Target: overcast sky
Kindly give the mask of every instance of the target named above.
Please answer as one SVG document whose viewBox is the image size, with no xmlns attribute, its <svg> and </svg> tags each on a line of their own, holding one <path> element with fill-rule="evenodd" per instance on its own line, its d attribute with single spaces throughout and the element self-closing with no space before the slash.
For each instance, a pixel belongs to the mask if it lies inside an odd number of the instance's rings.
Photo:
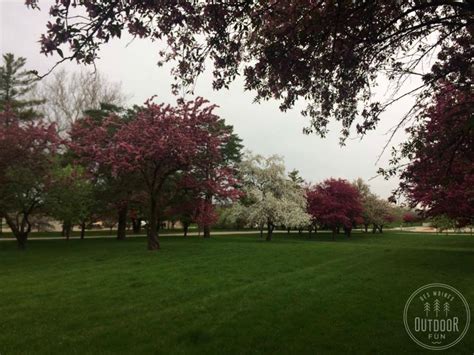
<svg viewBox="0 0 474 355">
<path fill-rule="evenodd" d="M 314 135 L 303 135 L 302 130 L 308 122 L 300 113 L 300 109 L 296 108 L 286 113 L 279 112 L 277 101 L 270 101 L 259 104 L 253 103 L 254 93 L 243 91 L 243 82 L 240 78 L 232 84 L 229 90 L 212 91 L 211 76 L 207 71 L 197 82 L 195 95 L 204 97 L 220 106 L 216 112 L 234 127 L 236 133 L 241 137 L 246 148 L 263 155 L 277 154 L 283 156 L 288 170 L 297 169 L 305 180 L 315 182 L 331 177 L 353 180 L 360 176 L 366 181 L 375 176 L 378 167 L 386 167 L 389 159 L 389 153 L 385 154 L 376 166 L 376 160 L 388 138 L 386 133 L 404 113 L 408 105 L 412 102 L 410 98 L 393 105 L 384 116 L 377 130 L 370 133 L 361 140 L 359 138 L 349 139 L 345 147 L 339 146 L 339 136 L 340 126 L 337 122 L 331 125 L 331 133 L 324 139 Z M 157 95 L 157 101 L 174 103 L 176 99 L 170 92 L 171 77 L 167 66 L 159 68 L 156 64 L 157 60 L 158 45 L 147 40 L 137 39 L 130 43 L 130 38 L 125 37 L 106 45 L 100 52 L 100 58 L 96 63 L 98 71 L 106 75 L 111 81 L 120 81 L 125 92 L 130 95 L 129 104 L 140 104 L 153 95 Z M 0 53 L 11 52 L 18 56 L 26 57 L 28 69 L 35 69 L 42 73 L 46 72 L 58 59 L 58 57 L 46 57 L 40 53 L 39 41 L 40 34 L 45 32 L 45 26 L 49 18 L 48 11 L 51 1 L 40 0 L 41 12 L 27 9 L 23 0 L 0 0 Z M 397 179 L 385 181 L 381 176 L 369 182 L 373 191 L 383 197 L 388 197 L 397 184 Z M 79 66 L 73 62 L 62 66 L 68 70 L 78 70 Z M 375 90 L 379 95 L 386 91 L 386 86 L 383 81 Z M 403 134 L 395 138 L 394 143 L 400 142 L 403 138 Z"/>
</svg>

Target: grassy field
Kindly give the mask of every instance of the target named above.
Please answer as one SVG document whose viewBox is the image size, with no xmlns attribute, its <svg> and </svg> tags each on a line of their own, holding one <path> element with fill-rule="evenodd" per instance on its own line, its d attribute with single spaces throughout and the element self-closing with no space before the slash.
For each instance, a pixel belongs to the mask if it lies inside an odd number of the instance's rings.
<svg viewBox="0 0 474 355">
<path fill-rule="evenodd" d="M 85 230 L 85 238 L 90 237 L 98 237 L 102 236 L 107 237 L 115 237 L 117 233 L 117 229 L 96 229 L 92 230 Z M 50 238 L 65 239 L 65 236 L 62 235 L 60 231 L 52 231 L 38 232 L 34 231 L 29 234 L 29 238 Z M 176 234 L 183 234 L 183 229 L 177 228 L 166 228 L 159 231 L 159 235 Z M 14 235 L 9 231 L 5 231 L 0 234 L 0 240 L 5 239 L 15 239 Z M 80 237 L 80 231 L 75 228 L 71 233 L 71 238 L 76 238 Z M 195 226 L 190 226 L 188 232 L 190 234 L 197 234 L 199 229 Z M 146 232 L 145 228 L 141 228 L 143 229 L 137 235 L 140 236 L 144 236 Z M 127 235 L 133 237 L 135 235 L 131 230 L 127 230 Z M 245 231 L 258 231 L 255 229 L 247 229 L 246 227 Z M 221 229 L 220 231 L 236 231 L 229 229 Z"/>
<path fill-rule="evenodd" d="M 215 236 L 207 241 L 201 238 L 163 237 L 160 252 L 146 252 L 144 238 L 135 238 L 122 242 L 111 239 L 77 240 L 31 240 L 26 251 L 18 251 L 13 241 L 0 241 L 0 351 L 2 355 L 15 354 L 192 353 L 213 354 L 236 353 L 336 354 L 349 353 L 374 354 L 429 353 L 411 341 L 405 331 L 402 318 L 404 304 L 412 292 L 422 285 L 433 282 L 446 283 L 460 290 L 474 309 L 474 238 L 469 236 L 452 236 L 405 233 L 387 233 L 383 235 L 355 234 L 349 240 L 343 237 L 333 243 L 327 233 L 314 237 L 280 234 L 271 243 L 260 240 L 257 235 Z M 462 341 L 445 353 L 472 354 L 474 350 L 474 325 Z"/>
<path fill-rule="evenodd" d="M 64 239 L 65 237 L 58 231 L 49 231 L 47 232 L 31 232 L 28 238 L 53 238 Z M 85 238 L 93 236 L 116 236 L 117 230 L 102 229 L 100 230 L 85 230 Z M 180 229 L 168 229 L 164 230 L 160 230 L 160 234 L 180 233 L 183 231 Z M 14 234 L 8 231 L 0 234 L 0 239 L 14 238 Z M 79 237 L 81 231 L 75 230 L 71 232 L 71 237 Z M 143 235 L 146 233 L 144 229 L 138 235 Z M 127 230 L 127 235 L 133 235 L 133 233 Z M 194 231 L 193 229 L 189 232 Z"/>
</svg>

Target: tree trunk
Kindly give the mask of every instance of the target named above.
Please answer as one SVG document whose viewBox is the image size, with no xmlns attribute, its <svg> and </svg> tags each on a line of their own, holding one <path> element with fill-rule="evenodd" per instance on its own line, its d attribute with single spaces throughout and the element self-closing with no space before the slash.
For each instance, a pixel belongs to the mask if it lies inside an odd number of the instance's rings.
<svg viewBox="0 0 474 355">
<path fill-rule="evenodd" d="M 373 226 L 372 233 L 375 234 L 377 230 L 377 226 L 375 223 Z"/>
<path fill-rule="evenodd" d="M 84 239 L 85 235 L 85 229 L 86 223 L 84 222 L 82 222 L 81 225 L 80 238 L 81 240 Z"/>
<path fill-rule="evenodd" d="M 274 228 L 274 226 L 272 222 L 268 222 L 267 225 L 267 234 L 266 241 L 270 241 L 272 240 L 272 236 Z"/>
<path fill-rule="evenodd" d="M 203 237 L 206 238 L 210 238 L 211 234 L 211 232 L 210 225 L 204 225 L 203 228 Z M 212 194 L 208 193 L 207 193 L 205 197 L 205 201 L 211 206 L 212 206 Z"/>
<path fill-rule="evenodd" d="M 127 213 L 128 211 L 128 204 L 122 205 L 124 206 L 119 207 L 118 214 L 118 220 L 117 239 L 120 240 L 125 240 L 126 236 Z"/>
<path fill-rule="evenodd" d="M 31 225 L 28 220 L 28 214 L 23 214 L 21 223 L 18 225 L 16 224 L 14 219 L 13 219 L 6 213 L 3 214 L 7 224 L 14 235 L 17 241 L 18 248 L 22 250 L 26 249 L 26 244 L 29 233 L 31 230 Z"/>
<path fill-rule="evenodd" d="M 290 234 L 291 227 L 290 229 L 288 226 L 287 230 L 287 234 Z"/>
<path fill-rule="evenodd" d="M 260 237 L 263 238 L 263 232 L 264 226 L 262 223 L 260 226 Z"/>
<path fill-rule="evenodd" d="M 344 231 L 347 237 L 350 237 L 351 235 L 352 228 L 348 228 L 346 227 L 345 226 Z"/>
<path fill-rule="evenodd" d="M 159 241 L 158 240 L 157 205 L 156 199 L 153 195 L 151 198 L 150 215 L 149 221 L 147 241 L 148 241 L 148 250 L 156 250 L 160 249 Z"/>
<path fill-rule="evenodd" d="M 380 233 L 383 233 L 383 225 L 379 225 L 378 228 Z"/>
<path fill-rule="evenodd" d="M 141 225 L 142 219 L 140 218 L 133 218 L 132 221 L 132 229 L 134 234 L 139 234 L 141 231 Z"/>
<path fill-rule="evenodd" d="M 69 222 L 65 222 L 64 225 L 64 229 L 66 240 L 69 240 L 71 235 L 72 228 L 72 224 Z"/>
<path fill-rule="evenodd" d="M 209 225 L 205 225 L 204 227 L 203 225 L 203 237 L 206 238 L 210 238 L 211 234 L 210 236 L 210 227 Z"/>
<path fill-rule="evenodd" d="M 185 222 L 187 223 L 183 223 L 184 238 L 185 237 L 187 237 L 189 227 L 189 223 Z"/>
<path fill-rule="evenodd" d="M 368 227 L 369 225 L 368 224 L 364 224 L 365 229 L 365 233 L 369 232 L 368 231 Z"/>
<path fill-rule="evenodd" d="M 22 233 L 17 234 L 19 235 L 15 235 L 16 239 L 17 239 L 18 247 L 20 250 L 24 250 L 26 249 L 26 245 L 28 234 L 24 232 Z"/>
</svg>

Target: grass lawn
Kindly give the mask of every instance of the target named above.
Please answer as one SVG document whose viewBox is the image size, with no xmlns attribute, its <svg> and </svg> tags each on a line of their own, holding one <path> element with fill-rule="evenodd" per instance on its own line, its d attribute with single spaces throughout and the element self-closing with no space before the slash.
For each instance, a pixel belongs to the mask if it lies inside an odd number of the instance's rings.
<svg viewBox="0 0 474 355">
<path fill-rule="evenodd" d="M 61 235 L 61 232 L 57 231 L 49 231 L 47 232 L 31 232 L 28 238 L 52 238 L 65 239 L 65 237 Z M 99 230 L 85 230 L 85 238 L 93 236 L 116 236 L 117 232 L 116 228 L 113 230 L 107 229 L 103 229 Z M 180 229 L 167 229 L 160 231 L 160 234 L 180 233 L 183 231 Z M 0 235 L 0 239 L 14 238 L 13 233 L 9 232 L 4 232 Z M 81 232 L 76 229 L 71 232 L 71 237 L 79 237 Z M 143 228 L 139 235 L 144 235 L 146 232 Z M 131 231 L 127 230 L 127 234 L 132 235 L 134 234 Z M 194 230 L 190 230 L 190 232 L 194 232 Z"/>
<path fill-rule="evenodd" d="M 161 237 L 162 251 L 146 252 L 144 238 L 134 238 L 121 242 L 111 239 L 30 241 L 25 252 L 18 251 L 14 241 L 0 241 L 0 351 L 1 355 L 16 354 L 191 353 L 214 354 L 236 353 L 337 354 L 359 353 L 364 354 L 434 353 L 418 346 L 408 337 L 403 326 L 402 313 L 406 300 L 415 289 L 427 283 L 442 282 L 457 288 L 465 297 L 474 312 L 474 237 L 391 232 L 381 235 L 355 234 L 349 240 L 341 236 L 338 241 L 332 242 L 328 233 L 309 239 L 305 236 L 277 234 L 271 243 L 260 240 L 258 235 L 213 236 L 210 240 L 194 237 Z M 472 354 L 474 350 L 474 324 L 461 342 L 445 352 L 455 354 Z"/>
</svg>

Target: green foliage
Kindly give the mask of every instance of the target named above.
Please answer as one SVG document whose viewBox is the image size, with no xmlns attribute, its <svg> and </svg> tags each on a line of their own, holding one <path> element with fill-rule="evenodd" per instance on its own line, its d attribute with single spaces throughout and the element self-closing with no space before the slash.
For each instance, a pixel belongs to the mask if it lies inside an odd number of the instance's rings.
<svg viewBox="0 0 474 355">
<path fill-rule="evenodd" d="M 8 167 L 5 171 L 5 176 L 7 179 L 7 183 L 0 184 L 0 209 L 8 212 L 15 213 L 26 210 L 32 210 L 41 205 L 44 195 L 44 186 L 45 180 L 44 175 L 38 174 L 38 171 L 30 169 L 30 166 L 16 166 L 14 167 Z"/>
<path fill-rule="evenodd" d="M 294 169 L 288 173 L 288 175 L 289 179 L 298 185 L 300 185 L 300 186 L 305 182 L 303 178 L 300 175 L 299 171 L 295 169 Z"/>
<path fill-rule="evenodd" d="M 436 228 L 438 232 L 442 232 L 444 231 L 448 232 L 448 230 L 453 230 L 457 227 L 456 222 L 457 221 L 445 215 L 440 215 L 430 219 L 430 220 L 432 227 Z"/>
<path fill-rule="evenodd" d="M 388 225 L 395 222 L 401 222 L 402 218 L 402 213 L 399 207 L 391 203 L 387 200 L 382 199 L 375 194 L 371 192 L 369 185 L 359 178 L 352 182 L 354 187 L 356 187 L 360 195 L 363 208 L 362 217 L 364 226 L 373 225 L 374 230 L 379 228 L 380 232 L 384 225 Z"/>
<path fill-rule="evenodd" d="M 93 186 L 90 180 L 85 176 L 84 169 L 79 166 L 67 165 L 65 166 L 55 166 L 51 174 L 51 184 L 46 196 L 45 205 L 46 209 L 52 217 L 64 222 L 70 226 L 84 222 L 89 219 L 96 201 L 93 194 Z"/>
<path fill-rule="evenodd" d="M 37 78 L 34 72 L 23 69 L 26 64 L 26 59 L 22 57 L 17 58 L 11 53 L 7 53 L 3 55 L 3 64 L 0 68 L 0 111 L 4 110 L 8 107 L 12 110 L 17 113 L 19 117 L 25 120 L 36 118 L 38 114 L 34 109 L 34 107 L 42 103 L 42 100 L 31 100 L 27 99 L 27 95 L 33 90 L 37 82 Z"/>
<path fill-rule="evenodd" d="M 235 133 L 232 125 L 227 125 L 224 119 L 220 119 L 216 128 L 229 137 L 222 148 L 221 151 L 223 158 L 222 164 L 226 166 L 231 166 L 233 167 L 241 161 L 242 157 L 242 148 L 243 150 L 242 139 Z"/>
<path fill-rule="evenodd" d="M 93 118 L 96 122 L 101 122 L 105 119 L 111 115 L 118 115 L 124 112 L 123 108 L 113 104 L 107 103 L 101 103 L 100 108 L 96 109 L 89 109 L 84 111 L 84 116 L 87 116 Z"/>
<path fill-rule="evenodd" d="M 235 229 L 239 230 L 244 229 L 246 222 L 244 219 L 239 218 L 235 218 L 233 209 L 231 204 L 227 206 L 219 206 L 215 209 L 218 215 L 218 220 L 215 224 L 213 228 L 225 230 Z"/>
</svg>

